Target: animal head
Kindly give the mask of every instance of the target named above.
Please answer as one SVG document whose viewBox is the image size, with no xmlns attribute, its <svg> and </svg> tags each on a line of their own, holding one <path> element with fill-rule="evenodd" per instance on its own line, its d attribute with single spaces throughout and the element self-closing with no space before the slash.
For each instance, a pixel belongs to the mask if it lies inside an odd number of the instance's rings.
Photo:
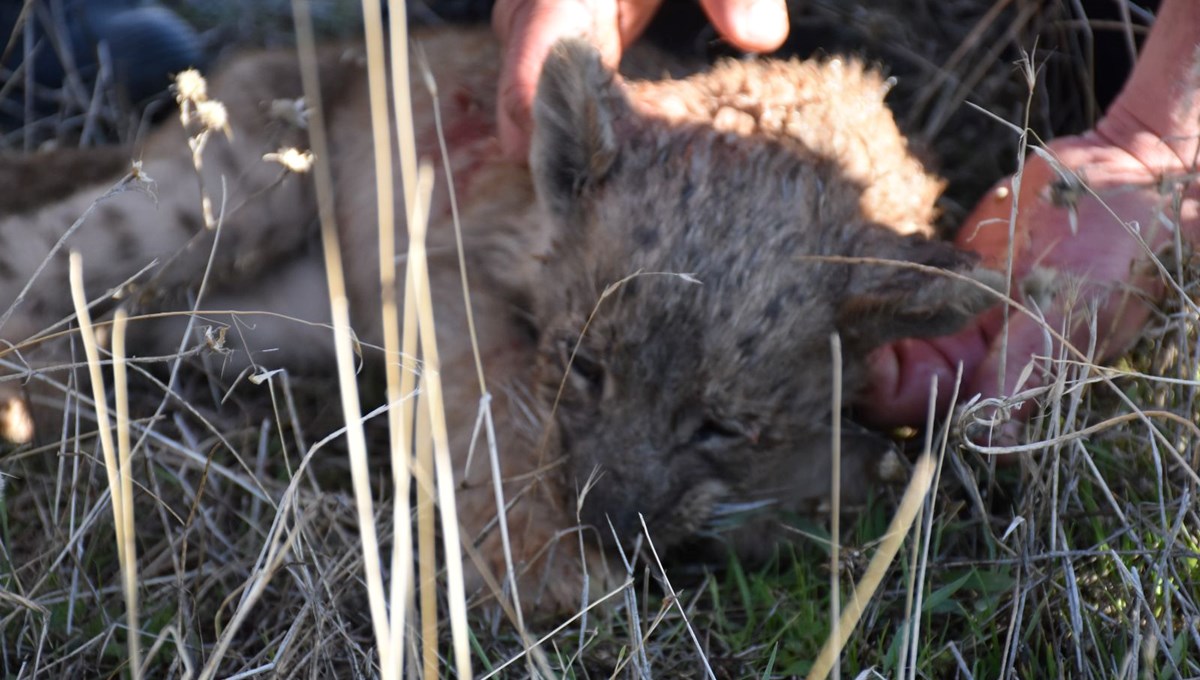
<svg viewBox="0 0 1200 680">
<path fill-rule="evenodd" d="M 875 347 L 901 337 L 937 335 L 956 329 L 990 300 L 985 290 L 929 270 L 969 271 L 975 258 L 926 236 L 940 184 L 913 159 L 882 100 L 887 87 L 877 76 L 852 63 L 729 63 L 688 80 L 626 85 L 603 66 L 596 51 L 581 41 L 558 43 L 544 67 L 534 108 L 533 179 L 555 242 L 534 312 L 540 333 L 539 388 L 575 488 L 583 492 L 582 517 L 607 536 L 609 522 L 623 541 L 637 534 L 643 515 L 657 544 L 673 544 L 709 526 L 725 509 L 770 504 L 794 509 L 828 493 L 833 333 L 841 334 L 846 394 L 852 394 L 865 380 L 865 356 Z M 925 264 L 923 269 L 832 261 L 828 258 L 880 258 Z M 876 437 L 864 437 L 864 456 L 884 452 Z"/>
</svg>

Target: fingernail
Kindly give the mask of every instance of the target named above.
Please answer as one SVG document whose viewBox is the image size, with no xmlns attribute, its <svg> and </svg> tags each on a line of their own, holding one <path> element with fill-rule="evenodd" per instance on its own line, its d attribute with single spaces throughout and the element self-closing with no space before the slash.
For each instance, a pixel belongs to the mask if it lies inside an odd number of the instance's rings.
<svg viewBox="0 0 1200 680">
<path fill-rule="evenodd" d="M 758 0 L 736 16 L 735 23 L 740 39 L 748 45 L 761 50 L 772 50 L 778 47 L 786 37 L 788 26 L 788 16 L 784 4 L 775 0 Z"/>
</svg>

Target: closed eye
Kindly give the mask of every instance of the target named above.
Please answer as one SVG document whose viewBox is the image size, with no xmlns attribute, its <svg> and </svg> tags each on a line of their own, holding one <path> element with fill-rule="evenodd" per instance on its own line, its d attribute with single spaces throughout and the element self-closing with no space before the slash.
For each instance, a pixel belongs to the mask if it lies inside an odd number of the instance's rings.
<svg viewBox="0 0 1200 680">
<path fill-rule="evenodd" d="M 557 351 L 568 381 L 576 392 L 587 395 L 591 398 L 599 398 L 603 391 L 606 378 L 606 369 L 603 363 L 595 359 L 582 347 L 577 347 L 574 340 L 562 339 L 557 342 Z"/>
<path fill-rule="evenodd" d="M 598 362 L 581 352 L 577 352 L 570 360 L 570 369 L 573 376 L 580 379 L 592 389 L 598 389 L 602 384 L 604 377 L 604 367 Z"/>
<path fill-rule="evenodd" d="M 743 435 L 740 429 L 732 424 L 723 422 L 712 418 L 706 418 L 694 432 L 689 443 L 694 446 L 724 442 L 741 439 Z"/>
</svg>

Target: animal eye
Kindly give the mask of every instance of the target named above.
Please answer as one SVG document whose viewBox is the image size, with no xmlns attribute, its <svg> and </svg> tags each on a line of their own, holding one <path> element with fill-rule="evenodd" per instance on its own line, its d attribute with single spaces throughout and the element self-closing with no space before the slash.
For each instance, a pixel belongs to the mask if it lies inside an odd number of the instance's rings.
<svg viewBox="0 0 1200 680">
<path fill-rule="evenodd" d="M 606 373 L 604 364 L 595 359 L 582 347 L 576 347 L 575 342 L 563 340 L 558 343 L 558 352 L 563 368 L 567 373 L 569 381 L 577 391 L 597 397 L 602 393 Z"/>
<path fill-rule="evenodd" d="M 592 387 L 599 387 L 604 379 L 604 368 L 601 364 L 585 354 L 581 352 L 576 352 L 575 356 L 570 360 L 570 368 L 572 375 L 581 379 Z"/>
<path fill-rule="evenodd" d="M 741 430 L 731 423 L 724 422 L 711 418 L 706 418 L 694 432 L 690 444 L 695 445 L 709 444 L 743 438 Z"/>
</svg>

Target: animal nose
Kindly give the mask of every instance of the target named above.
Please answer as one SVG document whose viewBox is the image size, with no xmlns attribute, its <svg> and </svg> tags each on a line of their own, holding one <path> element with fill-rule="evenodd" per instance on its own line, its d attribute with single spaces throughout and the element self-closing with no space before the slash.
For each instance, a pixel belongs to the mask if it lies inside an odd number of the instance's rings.
<svg viewBox="0 0 1200 680">
<path fill-rule="evenodd" d="M 598 533 L 605 544 L 612 545 L 615 540 L 626 546 L 637 536 L 639 504 L 627 493 L 628 485 L 614 476 L 606 475 L 591 486 L 583 497 L 580 516 L 583 524 L 594 528 Z"/>
</svg>

